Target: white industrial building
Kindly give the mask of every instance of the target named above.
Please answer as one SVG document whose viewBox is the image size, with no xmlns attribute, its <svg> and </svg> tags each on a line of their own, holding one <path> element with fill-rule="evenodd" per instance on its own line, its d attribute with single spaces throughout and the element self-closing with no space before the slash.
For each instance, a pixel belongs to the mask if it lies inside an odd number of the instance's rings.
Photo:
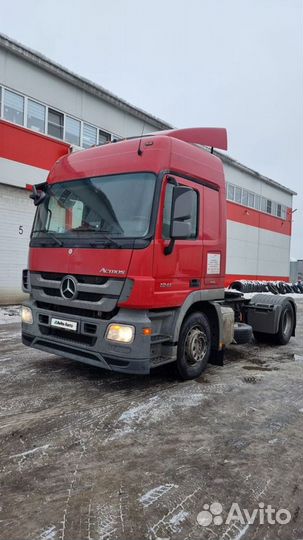
<svg viewBox="0 0 303 540">
<path fill-rule="evenodd" d="M 38 183 L 45 180 L 52 163 L 67 151 L 70 144 L 78 148 L 86 148 L 106 141 L 169 128 L 169 124 L 133 106 L 99 86 L 85 79 L 5 36 L 0 35 L 0 303 L 18 303 L 23 297 L 21 290 L 21 270 L 26 267 L 29 238 L 34 214 L 34 207 L 25 190 L 26 183 Z M 293 191 L 239 163 L 227 156 L 220 154 L 223 159 L 227 182 L 227 212 L 228 222 L 227 283 L 239 277 L 273 279 L 288 279 Z"/>
</svg>

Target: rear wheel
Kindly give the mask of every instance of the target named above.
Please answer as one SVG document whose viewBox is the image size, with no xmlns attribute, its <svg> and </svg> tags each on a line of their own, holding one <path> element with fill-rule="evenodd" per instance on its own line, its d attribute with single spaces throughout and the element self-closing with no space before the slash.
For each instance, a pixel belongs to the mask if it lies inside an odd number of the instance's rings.
<svg viewBox="0 0 303 540">
<path fill-rule="evenodd" d="M 288 343 L 293 332 L 294 322 L 294 312 L 289 302 L 282 308 L 279 324 L 279 329 L 275 337 L 275 341 L 277 344 L 284 345 Z"/>
<path fill-rule="evenodd" d="M 205 369 L 209 359 L 211 347 L 211 333 L 208 320 L 204 314 L 196 312 L 189 315 L 185 320 L 181 328 L 179 339 L 177 357 L 177 369 L 180 376 L 184 380 L 194 379 L 199 376 Z"/>
<path fill-rule="evenodd" d="M 278 331 L 276 334 L 271 334 L 260 332 L 254 332 L 254 336 L 256 340 L 260 342 L 276 344 L 280 345 L 284 345 L 288 343 L 292 335 L 295 322 L 294 313 L 293 308 L 289 302 L 284 305 L 281 312 Z"/>
</svg>

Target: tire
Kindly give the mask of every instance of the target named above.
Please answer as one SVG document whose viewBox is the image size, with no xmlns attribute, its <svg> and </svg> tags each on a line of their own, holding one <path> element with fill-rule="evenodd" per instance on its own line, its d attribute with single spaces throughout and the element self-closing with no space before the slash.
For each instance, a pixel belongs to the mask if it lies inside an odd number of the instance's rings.
<svg viewBox="0 0 303 540">
<path fill-rule="evenodd" d="M 288 343 L 293 332 L 294 322 L 294 312 L 291 304 L 287 302 L 283 307 L 281 313 L 279 323 L 279 328 L 277 334 L 271 334 L 260 332 L 254 332 L 254 336 L 256 340 L 261 343 L 268 343 L 273 344 L 284 345 Z"/>
<path fill-rule="evenodd" d="M 279 328 L 277 333 L 274 337 L 275 343 L 280 345 L 284 345 L 288 343 L 293 332 L 294 322 L 294 312 L 292 307 L 290 303 L 286 303 L 282 309 L 279 322 Z"/>
<path fill-rule="evenodd" d="M 250 325 L 243 323 L 235 323 L 234 326 L 234 340 L 235 340 L 237 344 L 243 344 L 248 343 L 251 341 L 253 333 L 252 328 Z"/>
<path fill-rule="evenodd" d="M 198 312 L 194 312 L 185 319 L 181 328 L 178 345 L 177 356 L 177 371 L 182 380 L 188 380 L 198 378 L 204 370 L 205 370 L 210 356 L 211 346 L 211 335 L 210 326 L 207 317 L 202 313 Z"/>
<path fill-rule="evenodd" d="M 277 286 L 270 282 L 268 284 L 269 293 L 270 292 L 274 294 L 279 294 L 279 292 Z"/>
</svg>

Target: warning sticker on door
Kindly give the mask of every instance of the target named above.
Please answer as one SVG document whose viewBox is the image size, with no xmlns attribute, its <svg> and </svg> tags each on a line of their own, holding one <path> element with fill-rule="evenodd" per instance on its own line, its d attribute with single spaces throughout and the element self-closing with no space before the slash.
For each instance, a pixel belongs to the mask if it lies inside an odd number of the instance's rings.
<svg viewBox="0 0 303 540">
<path fill-rule="evenodd" d="M 218 274 L 220 274 L 220 268 L 221 254 L 217 253 L 208 253 L 207 256 L 207 274 L 213 275 Z"/>
</svg>

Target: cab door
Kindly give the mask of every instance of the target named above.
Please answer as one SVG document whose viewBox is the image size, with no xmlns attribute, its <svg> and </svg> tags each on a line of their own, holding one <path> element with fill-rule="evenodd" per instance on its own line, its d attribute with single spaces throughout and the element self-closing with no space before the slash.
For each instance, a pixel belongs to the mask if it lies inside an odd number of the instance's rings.
<svg viewBox="0 0 303 540">
<path fill-rule="evenodd" d="M 155 295 L 155 307 L 169 307 L 181 305 L 190 293 L 201 288 L 202 258 L 201 212 L 203 197 L 203 186 L 191 181 L 176 175 L 167 175 L 163 181 L 155 238 L 153 268 Z M 169 245 L 171 241 L 169 234 L 170 232 L 172 205 L 172 198 L 174 185 L 189 187 L 194 190 L 194 195 L 193 199 L 194 203 L 193 214 L 194 218 L 191 222 L 190 238 L 184 239 L 176 239 L 171 253 L 166 255 L 165 250 Z"/>
</svg>

